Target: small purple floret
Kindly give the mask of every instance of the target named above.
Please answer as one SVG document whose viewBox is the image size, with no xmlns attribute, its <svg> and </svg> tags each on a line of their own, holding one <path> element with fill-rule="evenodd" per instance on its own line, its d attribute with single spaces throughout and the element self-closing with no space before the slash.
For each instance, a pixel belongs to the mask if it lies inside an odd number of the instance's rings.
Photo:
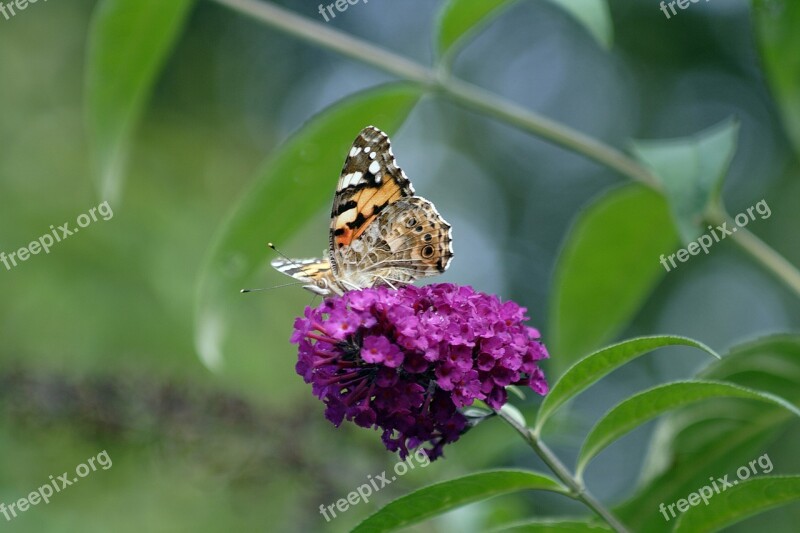
<svg viewBox="0 0 800 533">
<path fill-rule="evenodd" d="M 347 419 L 361 426 L 382 428 L 384 445 L 404 458 L 416 447 L 422 446 L 431 459 L 441 457 L 444 444 L 457 440 L 468 428 L 467 419 L 458 411 L 479 399 L 498 410 L 507 400 L 506 385 L 524 385 L 542 395 L 547 393 L 548 385 L 537 361 L 549 357 L 537 330 L 524 325 L 526 310 L 512 301 L 501 302 L 498 297 L 477 292 L 472 287 L 449 284 L 434 284 L 423 287 L 407 286 L 394 290 L 382 287 L 346 292 L 344 296 L 328 298 L 316 308 L 307 307 L 303 317 L 297 319 L 291 341 L 300 345 L 296 370 L 313 388 L 313 393 L 326 404 L 326 416 L 336 427 Z"/>
</svg>

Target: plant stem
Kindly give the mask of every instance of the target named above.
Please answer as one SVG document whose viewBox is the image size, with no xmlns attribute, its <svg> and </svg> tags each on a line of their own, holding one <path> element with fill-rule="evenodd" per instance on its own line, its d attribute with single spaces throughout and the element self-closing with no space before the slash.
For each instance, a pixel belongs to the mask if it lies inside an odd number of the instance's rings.
<svg viewBox="0 0 800 533">
<path fill-rule="evenodd" d="M 657 191 L 661 191 L 661 186 L 649 170 L 619 151 L 578 131 L 546 118 L 475 85 L 452 77 L 442 77 L 439 82 L 439 90 L 454 101 L 532 134 L 548 139 L 552 142 L 600 163 L 624 176 L 639 182 Z"/>
<path fill-rule="evenodd" d="M 620 151 L 567 126 L 556 122 L 477 86 L 415 62 L 363 40 L 270 3 L 256 0 L 211 0 L 285 33 L 369 65 L 438 93 L 464 106 L 552 142 L 595 161 L 658 192 L 664 192 L 658 181 L 648 169 Z M 800 271 L 749 231 L 742 229 L 732 238 L 752 257 L 800 296 Z"/>
<path fill-rule="evenodd" d="M 618 533 L 628 533 L 628 530 L 620 520 L 614 515 L 586 489 L 582 481 L 578 480 L 536 434 L 530 429 L 519 424 L 516 420 L 500 410 L 496 413 L 516 430 L 525 440 L 543 461 L 570 490 L 575 498 L 581 501 L 603 519 Z"/>
<path fill-rule="evenodd" d="M 541 137 L 577 153 L 581 154 L 654 189 L 659 190 L 659 184 L 648 170 L 616 149 L 604 144 L 577 131 L 506 100 L 477 86 L 414 62 L 402 56 L 376 46 L 370 42 L 363 40 L 291 12 L 268 2 L 260 2 L 256 0 L 212 0 L 288 34 L 370 65 L 407 81 L 411 81 L 448 97 L 455 102 Z"/>
<path fill-rule="evenodd" d="M 436 85 L 436 75 L 433 70 L 410 60 L 402 56 L 376 46 L 370 42 L 355 37 L 327 25 L 314 21 L 268 2 L 261 2 L 257 0 L 213 0 L 213 1 L 292 36 L 372 66 L 406 80 L 430 87 Z"/>
<path fill-rule="evenodd" d="M 727 221 L 728 227 L 736 228 L 736 233 L 731 234 L 733 241 L 771 273 L 795 292 L 800 297 L 800 272 L 781 255 L 744 227 L 739 227 L 727 213 L 720 207 L 707 217 L 708 222 L 715 225 L 721 225 Z"/>
</svg>

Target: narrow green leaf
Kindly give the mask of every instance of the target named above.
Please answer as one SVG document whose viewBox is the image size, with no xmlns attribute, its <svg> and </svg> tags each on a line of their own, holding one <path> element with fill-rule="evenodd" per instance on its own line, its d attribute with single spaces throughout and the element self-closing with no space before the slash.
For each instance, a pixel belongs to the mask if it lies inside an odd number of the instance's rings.
<svg viewBox="0 0 800 533">
<path fill-rule="evenodd" d="M 788 503 L 800 500 L 800 476 L 774 476 L 753 478 L 739 482 L 733 487 L 714 495 L 709 505 L 699 505 L 691 507 L 679 517 L 674 529 L 674 533 L 702 533 L 718 531 L 724 527 L 741 521 L 749 517 Z"/>
<path fill-rule="evenodd" d="M 710 476 L 731 472 L 761 454 L 767 445 L 786 433 L 790 425 L 798 426 L 798 419 L 783 408 L 764 403 L 745 401 L 736 406 L 725 400 L 711 400 L 684 408 L 663 418 L 657 426 L 647 454 L 641 485 L 632 497 L 614 510 L 615 514 L 634 531 L 657 531 L 664 528 L 664 520 L 656 510 L 661 502 L 673 502 L 704 485 Z M 783 397 L 800 407 L 800 390 L 797 386 L 800 369 L 800 335 L 774 335 L 755 340 L 735 347 L 719 361 L 715 361 L 699 374 L 699 379 L 722 380 Z"/>
<path fill-rule="evenodd" d="M 674 219 L 683 241 L 687 243 L 697 238 L 704 232 L 703 221 L 709 207 L 717 202 L 722 183 L 735 153 L 739 128 L 738 120 L 731 119 L 688 138 L 648 141 L 638 141 L 634 143 L 634 151 L 639 159 L 650 168 L 663 185 L 670 202 Z"/>
<path fill-rule="evenodd" d="M 448 0 L 440 12 L 438 23 L 437 48 L 440 56 L 452 58 L 468 37 L 474 34 L 509 7 L 520 0 Z"/>
<path fill-rule="evenodd" d="M 589 33 L 596 39 L 599 44 L 608 49 L 613 45 L 613 25 L 607 0 L 549 0 L 564 9 L 586 28 Z"/>
<path fill-rule="evenodd" d="M 768 391 L 786 398 L 794 403 L 800 403 L 800 389 L 796 385 L 800 380 L 800 335 L 779 334 L 759 338 L 733 347 L 728 355 L 704 369 L 698 376 L 702 379 L 719 380 L 737 383 L 746 386 L 752 386 L 755 381 L 769 384 Z"/>
<path fill-rule="evenodd" d="M 297 230 L 300 223 L 332 201 L 335 184 L 352 141 L 363 127 L 374 125 L 392 133 L 398 129 L 421 96 L 420 89 L 406 84 L 391 84 L 363 92 L 340 102 L 317 115 L 292 136 L 266 164 L 214 240 L 201 272 L 195 322 L 195 344 L 203 362 L 210 368 L 218 368 L 222 361 L 223 345 L 228 332 L 227 314 L 234 298 L 240 297 L 239 292 L 249 278 L 265 261 L 269 252 L 265 239 L 284 240 Z"/>
<path fill-rule="evenodd" d="M 553 386 L 551 390 L 546 396 L 538 412 L 536 423 L 536 431 L 538 432 L 550 416 L 562 405 L 614 370 L 634 359 L 661 347 L 681 345 L 698 348 L 719 359 L 719 355 L 706 345 L 689 338 L 677 336 L 653 336 L 630 339 L 597 351 L 587 356 L 569 368 Z"/>
<path fill-rule="evenodd" d="M 524 400 L 526 399 L 526 395 L 523 391 L 519 386 L 510 385 L 506 387 L 506 390 L 511 393 L 518 397 L 519 399 Z"/>
<path fill-rule="evenodd" d="M 800 417 L 800 409 L 781 398 L 774 395 L 723 382 L 705 381 L 682 381 L 658 386 L 639 393 L 625 400 L 614 407 L 592 428 L 581 449 L 577 463 L 577 470 L 579 477 L 591 459 L 611 443 L 642 424 L 664 413 L 686 405 L 713 398 L 739 398 L 756 400 L 781 406 Z"/>
<path fill-rule="evenodd" d="M 800 25 L 800 3 L 796 1 L 782 0 L 753 0 L 753 16 L 755 23 L 755 32 L 762 58 L 762 62 L 769 84 L 782 111 L 782 118 L 789 135 L 793 142 L 796 152 L 800 157 L 800 54 L 789 52 L 800 50 L 800 34 L 797 30 Z"/>
<path fill-rule="evenodd" d="M 87 126 L 92 157 L 93 171 L 101 198 L 114 203 L 119 196 L 130 147 L 135 129 L 157 79 L 182 30 L 193 5 L 193 0 L 101 0 L 95 8 L 90 25 L 86 61 L 86 92 Z"/>
<path fill-rule="evenodd" d="M 612 531 L 609 527 L 598 523 L 590 523 L 585 521 L 564 519 L 556 520 L 551 520 L 542 519 L 522 522 L 494 529 L 490 533 L 593 533 L 608 532 Z"/>
<path fill-rule="evenodd" d="M 563 369 L 617 335 L 628 323 L 666 272 L 659 262 L 659 256 L 673 252 L 678 242 L 665 201 L 661 196 L 640 185 L 628 185 L 610 190 L 597 198 L 578 216 L 568 235 L 556 265 L 550 315 L 553 321 L 549 343 L 554 362 Z"/>
<path fill-rule="evenodd" d="M 506 403 L 500 408 L 499 412 L 505 415 L 513 420 L 522 427 L 526 427 L 527 423 L 524 416 L 520 410 L 510 403 Z"/>
<path fill-rule="evenodd" d="M 525 490 L 544 490 L 566 494 L 568 490 L 552 478 L 535 472 L 520 470 L 497 470 L 472 474 L 426 487 L 399 498 L 388 504 L 353 529 L 351 533 L 375 533 L 393 531 L 428 519 L 464 505 L 504 494 Z"/>
</svg>

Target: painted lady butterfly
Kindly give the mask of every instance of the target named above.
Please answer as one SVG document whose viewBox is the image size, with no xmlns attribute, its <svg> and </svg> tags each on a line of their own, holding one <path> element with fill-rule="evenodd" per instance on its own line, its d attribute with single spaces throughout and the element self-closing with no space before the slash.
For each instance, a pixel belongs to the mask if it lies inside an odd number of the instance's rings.
<svg viewBox="0 0 800 533">
<path fill-rule="evenodd" d="M 439 274 L 447 269 L 453 256 L 451 227 L 439 214 L 431 202 L 415 195 L 410 181 L 394 160 L 388 136 L 377 128 L 371 126 L 362 130 L 354 142 L 346 160 L 335 193 L 331 215 L 328 258 L 293 260 L 286 258 L 273 260 L 270 264 L 280 272 L 306 283 L 303 288 L 324 296 L 379 285 L 394 286 L 413 282 L 416 278 Z"/>
</svg>

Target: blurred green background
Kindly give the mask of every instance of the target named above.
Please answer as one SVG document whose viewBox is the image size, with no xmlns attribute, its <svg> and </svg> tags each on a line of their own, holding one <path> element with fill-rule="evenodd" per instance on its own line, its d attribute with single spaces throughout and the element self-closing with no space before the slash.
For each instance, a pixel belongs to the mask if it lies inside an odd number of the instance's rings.
<svg viewBox="0 0 800 533">
<path fill-rule="evenodd" d="M 114 467 L 95 473 L 11 522 L 0 517 L 0 528 L 17 531 L 344 531 L 393 498 L 425 484 L 486 467 L 537 465 L 522 443 L 498 420 L 484 423 L 446 450 L 446 459 L 414 471 L 327 525 L 318 512 L 397 461 L 382 448 L 378 433 L 349 426 L 334 429 L 294 368 L 296 351 L 288 342 L 293 320 L 312 297 L 295 287 L 232 299 L 232 327 L 223 362 L 212 372 L 201 361 L 194 342 L 198 277 L 214 236 L 251 184 L 264 159 L 309 118 L 342 97 L 393 79 L 389 75 L 281 34 L 212 2 L 198 2 L 158 81 L 140 126 L 120 197 L 112 203 L 114 218 L 96 223 L 10 271 L 0 269 L 0 502 L 10 503 L 106 449 Z M 749 227 L 795 265 L 800 264 L 800 170 L 759 62 L 748 1 L 728 0 L 698 4 L 667 21 L 654 1 L 616 0 L 610 5 L 615 32 L 613 49 L 605 51 L 574 18 L 549 2 L 522 2 L 501 15 L 467 47 L 454 66 L 457 75 L 617 147 L 626 147 L 630 138 L 685 137 L 735 115 L 741 122 L 740 143 L 722 194 L 732 215 L 766 198 L 773 215 Z M 468 284 L 522 303 L 547 341 L 554 264 L 573 220 L 587 202 L 622 178 L 592 161 L 440 99 L 424 98 L 393 137 L 394 152 L 420 194 L 432 200 L 454 228 L 456 257 L 449 272 L 437 280 Z M 0 19 L 0 251 L 11 252 L 102 202 L 93 185 L 84 117 L 87 36 L 94 0 L 33 4 L 10 20 Z M 665 276 L 623 335 L 673 333 L 695 337 L 721 352 L 756 336 L 799 329 L 800 300 L 727 241 Z M 375 0 L 352 7 L 329 25 L 426 64 L 432 63 L 432 34 L 441 0 Z M 591 421 L 617 401 L 649 385 L 693 374 L 706 360 L 675 348 L 674 353 L 629 365 L 583 396 L 547 436 L 565 457 L 573 457 Z M 416 530 L 479 532 L 494 524 L 536 514 L 578 514 L 583 508 L 555 495 L 521 494 L 465 507 Z M 654 425 L 648 425 L 607 450 L 587 473 L 587 483 L 604 502 L 621 502 L 632 494 Z M 278 243 L 287 255 L 314 256 L 326 246 L 327 206 L 302 222 L 292 239 Z M 797 424 L 755 449 L 757 455 L 769 451 L 778 474 L 800 472 Z M 794 505 L 744 523 L 737 530 L 794 531 L 800 512 Z M 321 23 L 316 4 L 296 1 L 275 2 Z M 265 266 L 251 282 L 257 287 L 286 281 Z M 332 193 L 340 168 L 331 168 L 324 178 Z"/>
</svg>

